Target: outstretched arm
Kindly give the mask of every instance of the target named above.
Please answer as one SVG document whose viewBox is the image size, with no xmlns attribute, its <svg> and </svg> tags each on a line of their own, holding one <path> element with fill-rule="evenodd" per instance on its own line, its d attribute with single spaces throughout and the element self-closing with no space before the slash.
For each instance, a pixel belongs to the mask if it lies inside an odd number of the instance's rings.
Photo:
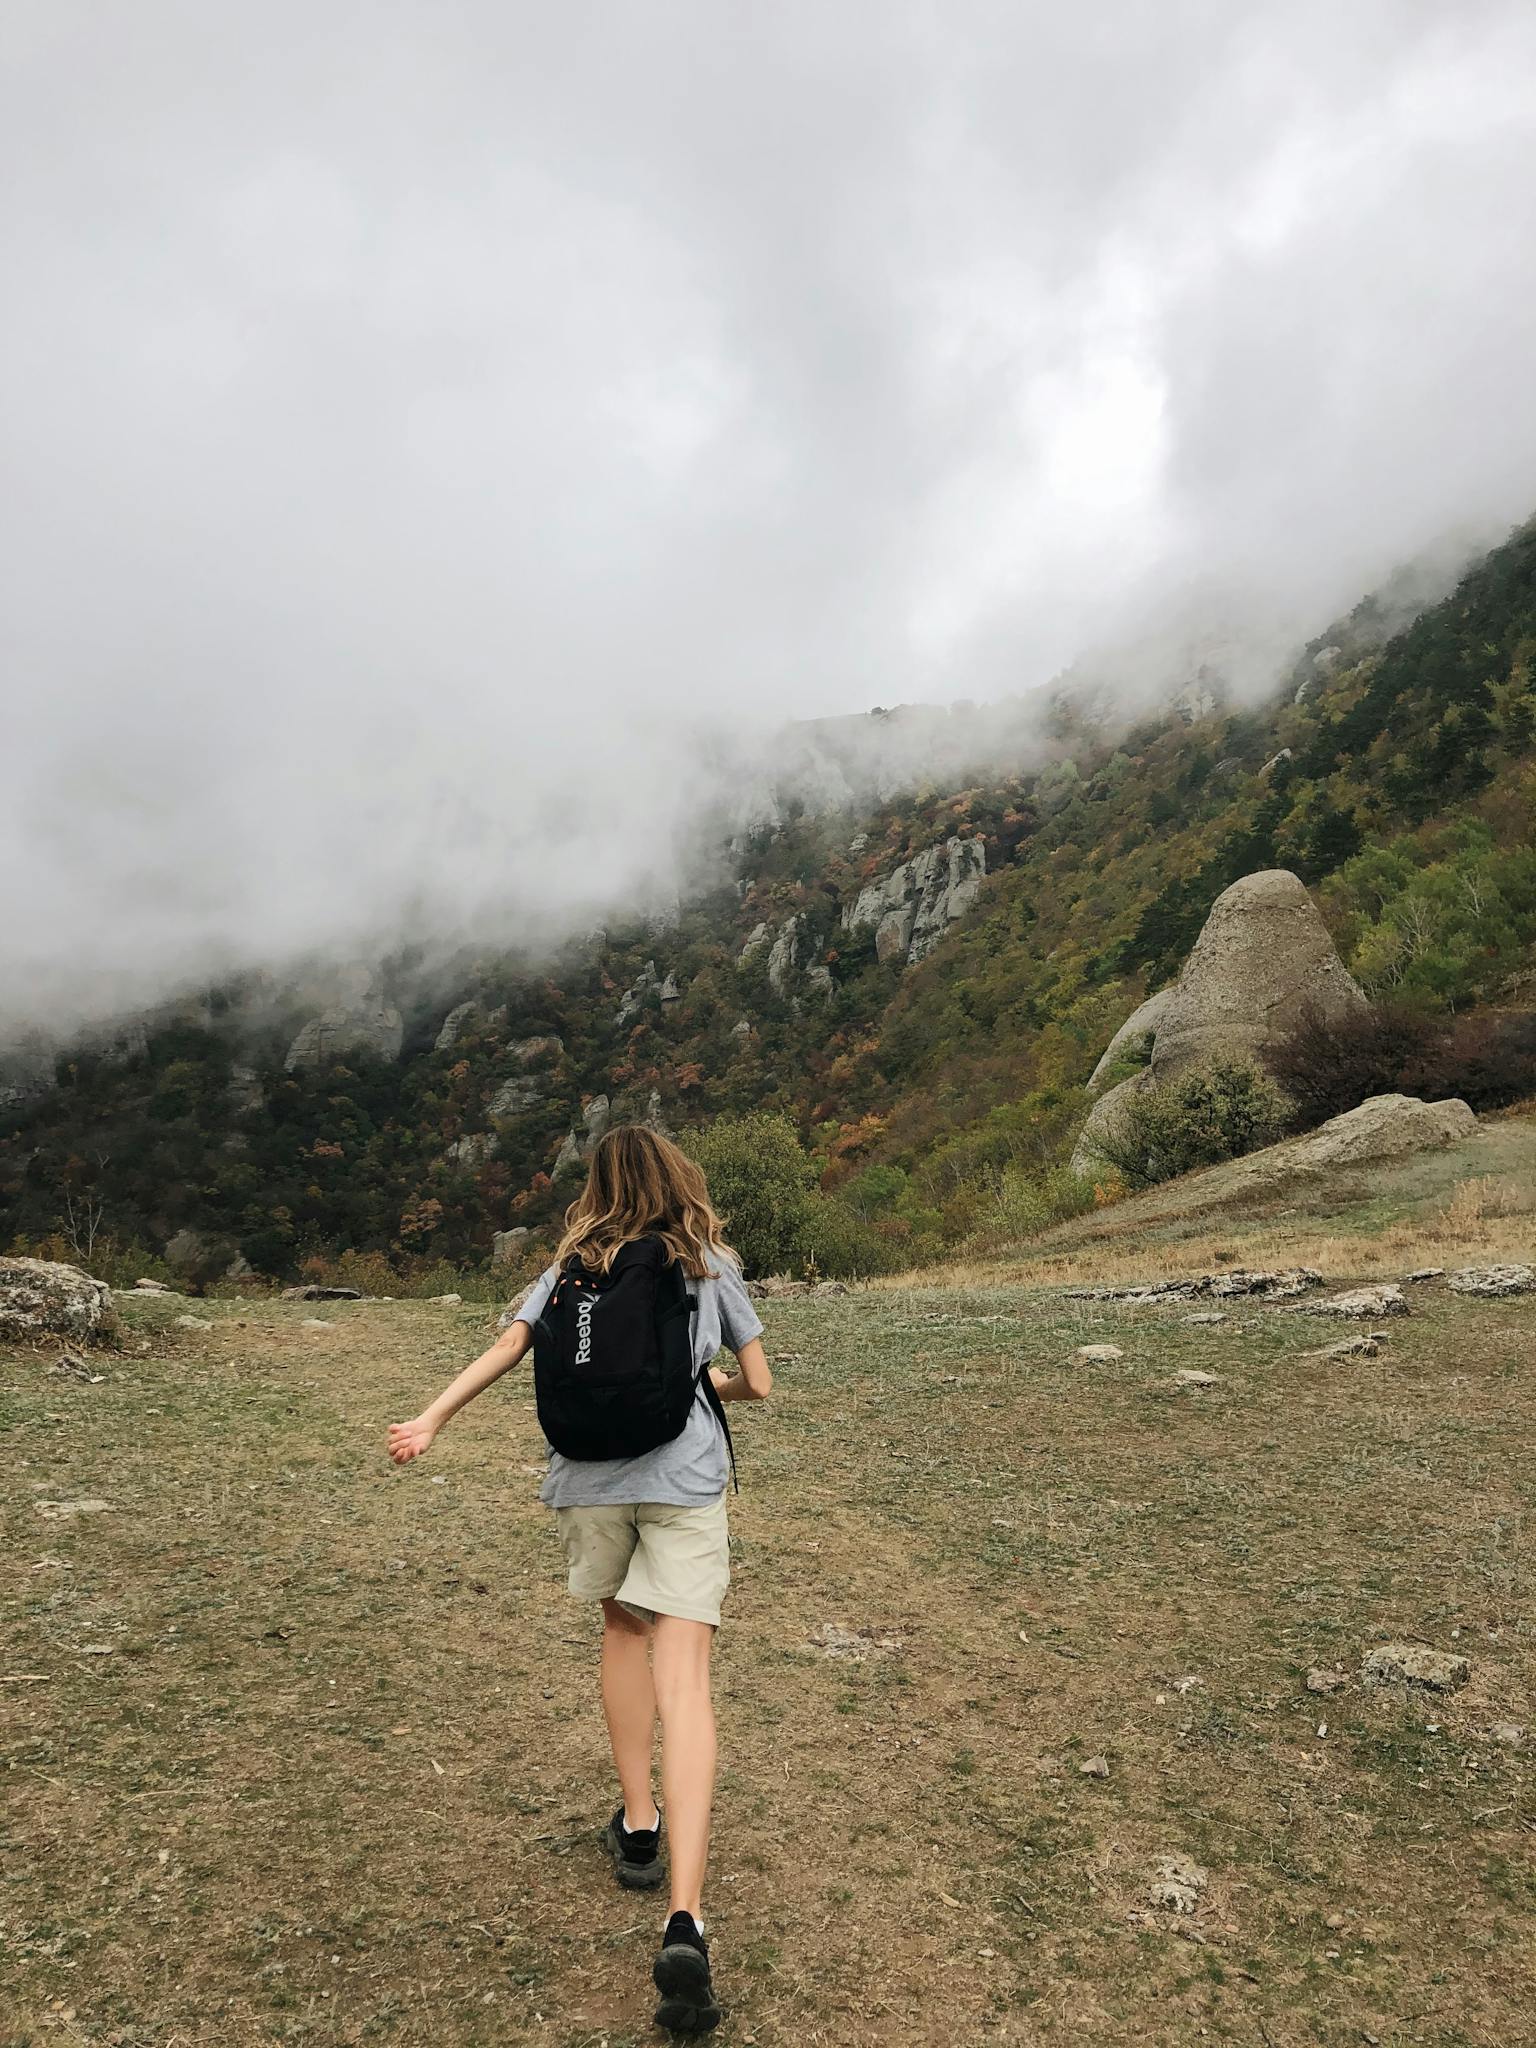
<svg viewBox="0 0 1536 2048">
<path fill-rule="evenodd" d="M 387 1452 L 394 1462 L 402 1465 L 425 1453 L 445 1422 L 509 1370 L 518 1364 L 529 1348 L 533 1334 L 527 1322 L 514 1321 L 483 1354 L 463 1370 L 424 1412 L 410 1421 L 389 1425 Z"/>
</svg>

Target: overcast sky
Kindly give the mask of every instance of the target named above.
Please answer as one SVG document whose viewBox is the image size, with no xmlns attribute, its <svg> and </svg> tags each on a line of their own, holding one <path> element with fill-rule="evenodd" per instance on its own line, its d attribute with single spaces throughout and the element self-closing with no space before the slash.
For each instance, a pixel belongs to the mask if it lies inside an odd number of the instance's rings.
<svg viewBox="0 0 1536 2048">
<path fill-rule="evenodd" d="M 1111 0 L 1074 8 L 983 0 L 559 0 L 223 0 L 3 0 L 0 45 L 1 858 L 6 879 L 0 1007 L 36 1014 L 88 983 L 96 1001 L 221 961 L 346 943 L 405 904 L 431 924 L 498 913 L 504 928 L 624 886 L 701 800 L 688 737 L 705 726 L 1031 688 L 1100 639 L 1200 599 L 1312 631 L 1389 568 L 1450 531 L 1498 532 L 1536 507 L 1536 11 L 1524 0 Z"/>
</svg>

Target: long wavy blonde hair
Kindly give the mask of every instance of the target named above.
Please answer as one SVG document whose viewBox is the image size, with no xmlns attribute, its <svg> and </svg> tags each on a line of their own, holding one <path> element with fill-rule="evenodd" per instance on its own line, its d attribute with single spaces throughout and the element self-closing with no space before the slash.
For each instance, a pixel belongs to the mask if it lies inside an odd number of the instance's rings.
<svg viewBox="0 0 1536 2048">
<path fill-rule="evenodd" d="M 670 1140 L 645 1126 L 619 1125 L 606 1132 L 596 1144 L 584 1190 L 567 1211 L 564 1232 L 556 1251 L 556 1264 L 562 1268 L 574 1255 L 590 1271 L 608 1272 L 621 1245 L 647 1235 L 658 1237 L 691 1278 L 703 1279 L 710 1272 L 710 1254 L 740 1263 L 725 1241 L 701 1168 Z"/>
</svg>

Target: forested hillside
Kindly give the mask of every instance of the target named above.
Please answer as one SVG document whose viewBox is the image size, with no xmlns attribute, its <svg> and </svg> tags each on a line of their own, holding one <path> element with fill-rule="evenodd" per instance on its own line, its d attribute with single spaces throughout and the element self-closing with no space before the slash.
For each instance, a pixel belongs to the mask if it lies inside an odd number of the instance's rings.
<svg viewBox="0 0 1536 2048">
<path fill-rule="evenodd" d="M 0 1123 L 0 1244 L 47 1241 L 147 1265 L 169 1245 L 205 1278 L 230 1268 L 291 1277 L 310 1259 L 370 1251 L 412 1268 L 486 1265 L 496 1232 L 528 1227 L 501 1255 L 522 1259 L 569 1197 L 583 1145 L 606 1117 L 651 1116 L 679 1134 L 729 1114 L 783 1112 L 840 1219 L 824 1263 L 896 1263 L 930 1254 L 974 1229 L 1003 1168 L 1052 1168 L 1083 1112 L 1083 1082 L 1117 1024 L 1176 970 L 1220 890 L 1256 868 L 1292 868 L 1314 891 L 1345 960 L 1369 994 L 1435 1012 L 1536 1001 L 1536 527 L 1526 527 L 1466 575 L 1455 592 L 1390 639 L 1372 600 L 1315 640 L 1268 704 L 1233 708 L 1207 680 L 1182 704 L 1121 727 L 1062 690 L 1033 765 L 968 788 L 926 788 L 861 815 L 780 808 L 780 821 L 733 843 L 714 888 L 663 923 L 610 930 L 542 963 L 483 953 L 428 972 L 404 954 L 342 992 L 251 983 L 223 987 L 12 1077 Z"/>
</svg>

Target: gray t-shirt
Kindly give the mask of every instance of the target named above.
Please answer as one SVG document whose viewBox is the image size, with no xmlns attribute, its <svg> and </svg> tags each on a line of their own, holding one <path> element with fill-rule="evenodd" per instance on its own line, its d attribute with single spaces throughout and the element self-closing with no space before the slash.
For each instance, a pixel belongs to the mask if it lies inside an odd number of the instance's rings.
<svg viewBox="0 0 1536 2048">
<path fill-rule="evenodd" d="M 540 1492 L 540 1500 L 553 1508 L 650 1503 L 690 1506 L 712 1503 L 724 1490 L 729 1469 L 723 1431 L 704 1394 L 698 1391 L 685 1429 L 676 1437 L 640 1457 L 611 1460 L 573 1460 L 551 1451 L 549 1471 Z M 695 1375 L 700 1379 L 724 1344 L 737 1353 L 764 1330 L 737 1268 L 728 1261 L 711 1254 L 709 1277 L 688 1283 L 697 1298 L 690 1320 Z M 558 1273 L 553 1265 L 536 1282 L 517 1310 L 514 1320 L 532 1325 L 546 1303 Z"/>
</svg>

